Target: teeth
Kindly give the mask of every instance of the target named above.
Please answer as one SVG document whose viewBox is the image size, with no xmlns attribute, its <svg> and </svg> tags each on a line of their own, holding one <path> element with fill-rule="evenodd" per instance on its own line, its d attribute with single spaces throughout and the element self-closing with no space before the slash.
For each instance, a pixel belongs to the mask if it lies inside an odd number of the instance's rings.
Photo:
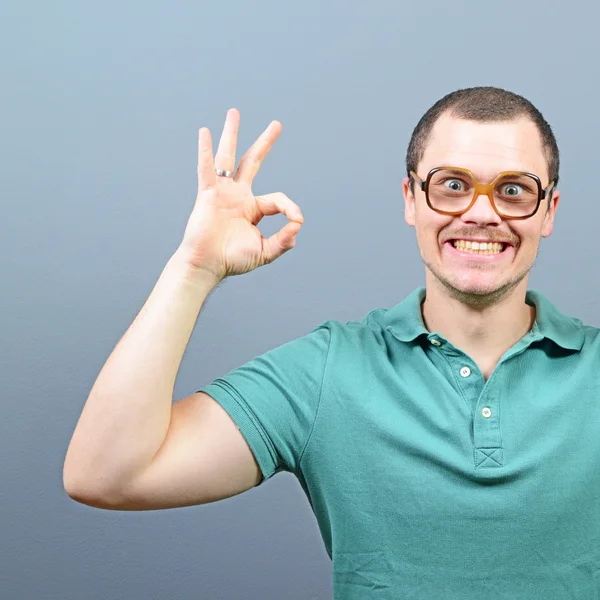
<svg viewBox="0 0 600 600">
<path fill-rule="evenodd" d="M 489 243 L 461 240 L 454 240 L 452 243 L 455 248 L 461 251 L 477 254 L 497 254 L 503 251 L 505 245 L 502 243 Z"/>
</svg>

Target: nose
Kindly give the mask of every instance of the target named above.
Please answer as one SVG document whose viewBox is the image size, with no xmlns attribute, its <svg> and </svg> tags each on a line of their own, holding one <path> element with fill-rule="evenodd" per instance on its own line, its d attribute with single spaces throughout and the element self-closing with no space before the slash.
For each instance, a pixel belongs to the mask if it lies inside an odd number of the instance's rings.
<svg viewBox="0 0 600 600">
<path fill-rule="evenodd" d="M 464 223 L 476 223 L 479 225 L 496 224 L 500 224 L 502 221 L 501 217 L 496 213 L 491 203 L 491 199 L 485 194 L 480 194 L 475 201 L 469 210 L 459 217 Z"/>
</svg>

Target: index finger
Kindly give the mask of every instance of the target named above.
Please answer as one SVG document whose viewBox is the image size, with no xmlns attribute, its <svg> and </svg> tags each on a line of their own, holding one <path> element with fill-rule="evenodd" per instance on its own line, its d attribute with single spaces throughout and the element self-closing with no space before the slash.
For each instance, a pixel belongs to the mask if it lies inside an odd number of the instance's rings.
<svg viewBox="0 0 600 600">
<path fill-rule="evenodd" d="M 258 172 L 263 161 L 270 151 L 274 143 L 281 133 L 282 127 L 281 123 L 275 120 L 271 122 L 266 129 L 242 157 L 239 163 L 238 168 L 234 176 L 234 180 L 245 183 L 250 185 Z"/>
<path fill-rule="evenodd" d="M 198 192 L 211 188 L 216 186 L 216 175 L 214 165 L 211 134 L 208 128 L 204 127 L 199 130 L 198 145 Z"/>
</svg>

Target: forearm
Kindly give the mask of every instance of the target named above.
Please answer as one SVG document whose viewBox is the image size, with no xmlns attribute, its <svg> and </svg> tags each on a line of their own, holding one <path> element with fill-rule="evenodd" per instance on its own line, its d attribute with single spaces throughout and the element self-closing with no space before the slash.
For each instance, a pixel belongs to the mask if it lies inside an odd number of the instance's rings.
<svg viewBox="0 0 600 600">
<path fill-rule="evenodd" d="M 66 455 L 63 476 L 66 490 L 81 490 L 85 493 L 100 493 L 116 489 L 125 484 L 149 464 L 163 443 L 169 426 L 174 385 L 181 361 L 200 311 L 207 297 L 219 281 L 209 275 L 190 268 L 177 251 L 170 259 L 146 302 L 107 360 L 92 388 L 74 432 Z"/>
</svg>

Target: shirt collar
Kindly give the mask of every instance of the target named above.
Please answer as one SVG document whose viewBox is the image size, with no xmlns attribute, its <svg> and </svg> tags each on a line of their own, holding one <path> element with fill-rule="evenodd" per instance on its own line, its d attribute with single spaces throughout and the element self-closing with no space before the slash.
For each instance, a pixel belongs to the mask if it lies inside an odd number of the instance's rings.
<svg viewBox="0 0 600 600">
<path fill-rule="evenodd" d="M 580 319 L 572 318 L 564 314 L 544 296 L 541 292 L 533 290 L 528 290 L 526 294 L 526 302 L 531 305 L 536 307 L 536 319 L 532 331 L 550 339 L 558 345 L 564 348 L 580 351 L 586 338 L 581 326 L 582 322 Z"/>
<path fill-rule="evenodd" d="M 541 292 L 533 290 L 526 290 L 526 303 L 536 307 L 536 320 L 531 331 L 537 339 L 548 338 L 561 347 L 579 351 L 583 345 L 585 336 L 581 328 L 581 321 L 567 316 L 558 310 Z M 391 331 L 396 338 L 404 342 L 410 342 L 422 335 L 430 337 L 436 337 L 427 330 L 423 321 L 421 310 L 421 305 L 426 296 L 426 290 L 423 286 L 415 290 L 399 303 L 393 307 L 387 310 L 383 318 L 383 324 L 386 329 Z"/>
</svg>

